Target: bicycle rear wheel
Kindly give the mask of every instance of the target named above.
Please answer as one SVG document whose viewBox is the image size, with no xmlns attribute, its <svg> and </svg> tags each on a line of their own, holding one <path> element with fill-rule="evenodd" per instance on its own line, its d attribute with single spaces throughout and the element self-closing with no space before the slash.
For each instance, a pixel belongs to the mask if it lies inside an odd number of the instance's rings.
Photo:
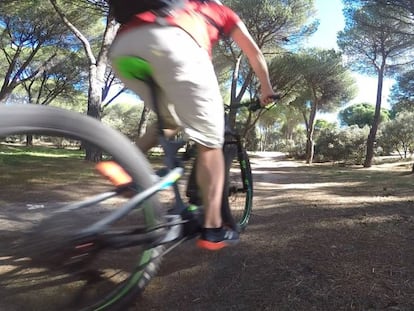
<svg viewBox="0 0 414 311">
<path fill-rule="evenodd" d="M 226 177 L 225 188 L 223 194 L 223 206 L 222 211 L 224 221 L 233 222 L 241 230 L 245 229 L 248 224 L 252 210 L 253 188 L 253 182 L 250 161 L 248 155 L 241 142 L 237 137 L 232 135 L 232 137 L 226 137 L 226 140 L 223 149 L 226 165 Z"/>
<path fill-rule="evenodd" d="M 246 228 L 252 211 L 253 189 L 253 185 L 251 167 L 247 152 L 245 151 L 239 138 L 234 135 L 226 134 L 226 139 L 223 148 L 226 174 L 222 200 L 222 215 L 223 223 L 232 227 L 240 231 Z M 186 191 L 186 195 L 189 199 L 189 203 L 200 206 L 202 205 L 201 194 L 196 182 L 195 160 L 192 165 L 192 169 L 188 181 Z"/>
<path fill-rule="evenodd" d="M 123 310 L 148 283 L 158 269 L 163 246 L 154 246 L 148 241 L 126 248 L 106 247 L 105 240 L 93 239 L 73 246 L 70 242 L 84 229 L 116 211 L 129 200 L 122 192 L 113 192 L 114 186 L 95 170 L 95 163 L 84 160 L 84 146 L 103 154 L 102 158 L 114 161 L 125 170 L 132 179 L 134 187 L 130 191 L 144 190 L 152 185 L 152 171 L 145 157 L 124 136 L 91 118 L 66 110 L 49 107 L 29 105 L 0 106 L 0 235 L 0 285 L 1 289 L 0 310 Z M 109 229 L 128 232 L 139 228 L 144 231 L 159 224 L 163 216 L 156 195 L 152 197 L 112 224 Z M 91 197 L 98 198 L 95 203 L 82 208 L 68 208 Z M 97 197 L 111 193 L 107 200 L 102 200 Z M 25 146 L 26 139 L 33 142 L 33 146 Z"/>
</svg>

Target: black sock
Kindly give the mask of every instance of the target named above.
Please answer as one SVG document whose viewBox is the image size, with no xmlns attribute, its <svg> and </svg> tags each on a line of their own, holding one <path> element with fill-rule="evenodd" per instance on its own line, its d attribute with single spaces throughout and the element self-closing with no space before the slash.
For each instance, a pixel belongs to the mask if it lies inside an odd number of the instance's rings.
<svg viewBox="0 0 414 311">
<path fill-rule="evenodd" d="M 202 228 L 202 232 L 209 233 L 220 233 L 222 231 L 222 227 L 218 227 L 220 228 Z"/>
</svg>

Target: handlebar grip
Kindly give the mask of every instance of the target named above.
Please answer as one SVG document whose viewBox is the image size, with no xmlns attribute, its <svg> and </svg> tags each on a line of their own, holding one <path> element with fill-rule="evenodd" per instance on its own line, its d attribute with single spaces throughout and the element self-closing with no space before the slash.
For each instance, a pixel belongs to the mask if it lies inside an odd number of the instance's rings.
<svg viewBox="0 0 414 311">
<path fill-rule="evenodd" d="M 270 98 L 276 101 L 277 100 L 281 99 L 281 95 L 280 94 L 277 94 L 270 96 Z"/>
<path fill-rule="evenodd" d="M 253 103 L 247 108 L 252 112 L 254 112 L 262 108 L 262 107 L 259 101 L 257 101 Z"/>
<path fill-rule="evenodd" d="M 260 101 L 257 101 L 253 103 L 249 106 L 249 110 L 253 112 L 254 112 L 262 108 L 263 108 L 260 103 Z M 281 96 L 280 94 L 276 94 L 269 97 L 270 98 L 273 100 L 278 100 L 282 97 Z"/>
</svg>

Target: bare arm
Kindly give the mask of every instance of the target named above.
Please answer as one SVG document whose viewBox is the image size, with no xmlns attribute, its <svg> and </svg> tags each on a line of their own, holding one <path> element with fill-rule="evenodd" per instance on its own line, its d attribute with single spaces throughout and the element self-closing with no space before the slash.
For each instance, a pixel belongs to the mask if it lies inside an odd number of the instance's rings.
<svg viewBox="0 0 414 311">
<path fill-rule="evenodd" d="M 247 57 L 255 73 L 259 80 L 261 87 L 261 103 L 265 105 L 272 102 L 271 96 L 275 95 L 270 82 L 268 68 L 264 56 L 255 42 L 248 31 L 243 22 L 239 22 L 236 26 L 231 35 L 232 38 L 240 48 Z"/>
</svg>

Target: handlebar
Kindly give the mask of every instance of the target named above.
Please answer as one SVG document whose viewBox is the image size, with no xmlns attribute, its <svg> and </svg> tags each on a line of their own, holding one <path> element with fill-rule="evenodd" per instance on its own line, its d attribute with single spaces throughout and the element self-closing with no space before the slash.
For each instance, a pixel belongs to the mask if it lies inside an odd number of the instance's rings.
<svg viewBox="0 0 414 311">
<path fill-rule="evenodd" d="M 252 102 L 245 104 L 235 104 L 227 106 L 226 107 L 227 110 L 238 109 L 244 107 L 248 108 L 249 111 L 254 112 L 260 109 L 264 108 L 261 104 L 259 99 L 258 101 L 258 99 L 253 102 Z M 282 98 L 280 94 L 276 94 L 270 97 L 270 98 L 276 101 Z"/>
</svg>

